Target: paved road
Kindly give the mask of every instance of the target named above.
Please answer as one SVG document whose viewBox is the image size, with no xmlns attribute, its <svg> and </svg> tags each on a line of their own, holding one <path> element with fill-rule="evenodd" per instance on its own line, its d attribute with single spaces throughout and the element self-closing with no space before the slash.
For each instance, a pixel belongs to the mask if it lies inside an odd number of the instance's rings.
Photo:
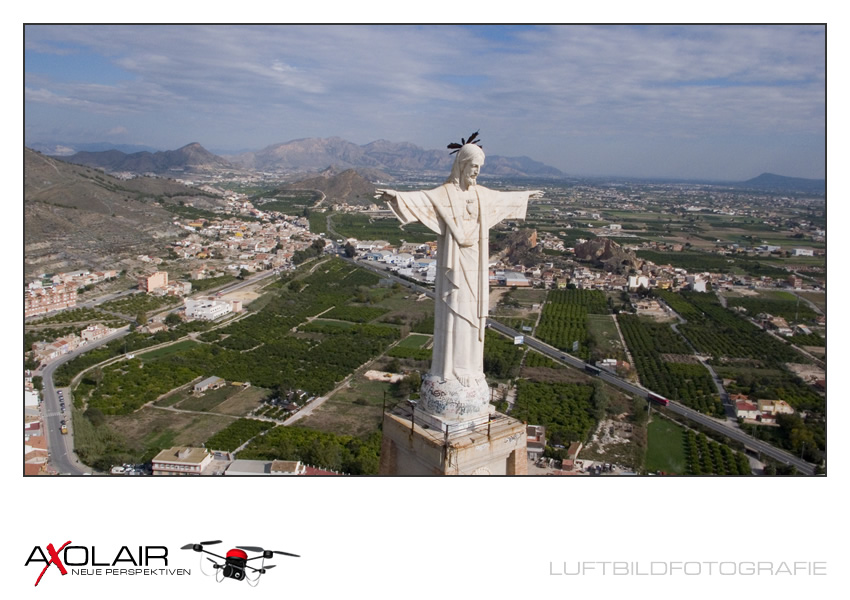
<svg viewBox="0 0 850 600">
<path fill-rule="evenodd" d="M 74 451 L 73 432 L 73 423 L 71 419 L 71 409 L 72 397 L 69 388 L 62 388 L 65 399 L 66 409 L 65 414 L 61 410 L 57 392 L 53 379 L 53 375 L 56 369 L 63 364 L 93 349 L 104 345 L 129 333 L 129 325 L 105 337 L 74 350 L 47 364 L 40 374 L 43 378 L 43 389 L 42 394 L 43 400 L 42 409 L 44 416 L 44 424 L 47 434 L 48 454 L 49 458 L 48 463 L 51 468 L 61 474 L 79 475 L 92 472 L 92 469 L 82 464 L 77 457 Z M 61 421 L 64 417 L 69 425 L 69 434 L 65 435 L 61 433 Z"/>
</svg>

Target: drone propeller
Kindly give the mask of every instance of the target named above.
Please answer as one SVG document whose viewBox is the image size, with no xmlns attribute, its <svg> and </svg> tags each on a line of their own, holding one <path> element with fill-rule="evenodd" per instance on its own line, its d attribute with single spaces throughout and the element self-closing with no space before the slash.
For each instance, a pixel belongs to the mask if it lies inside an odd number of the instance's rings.
<svg viewBox="0 0 850 600">
<path fill-rule="evenodd" d="M 212 545 L 221 543 L 221 540 L 216 540 L 214 541 L 206 541 L 195 544 L 190 543 L 181 547 L 181 549 L 194 549 L 199 546 L 201 547 L 207 545 Z"/>
<path fill-rule="evenodd" d="M 271 553 L 289 556 L 296 557 L 300 557 L 300 555 L 290 553 L 281 551 L 264 550 L 263 548 L 254 546 L 237 546 L 237 548 L 254 552 Z M 267 558 L 271 558 L 270 554 Z"/>
</svg>

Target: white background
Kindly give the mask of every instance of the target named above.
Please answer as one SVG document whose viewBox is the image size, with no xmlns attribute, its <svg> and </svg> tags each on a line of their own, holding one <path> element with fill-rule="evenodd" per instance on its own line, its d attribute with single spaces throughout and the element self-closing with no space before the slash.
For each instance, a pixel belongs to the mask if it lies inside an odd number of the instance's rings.
<svg viewBox="0 0 850 600">
<path fill-rule="evenodd" d="M 20 277 L 9 278 L 8 337 L 3 359 L 8 400 L 3 429 L 3 568 L 8 598 L 126 598 L 175 597 L 232 598 L 235 593 L 251 598 L 310 597 L 432 598 L 437 597 L 636 598 L 742 598 L 754 593 L 772 600 L 799 598 L 837 598 L 848 586 L 845 444 L 845 377 L 837 368 L 830 374 L 830 474 L 828 478 L 773 479 L 561 478 L 248 478 L 244 479 L 64 478 L 21 478 L 20 453 L 20 336 Z M 111 554 L 123 545 L 168 545 L 170 568 L 192 568 L 191 577 L 64 577 L 52 566 L 36 589 L 33 584 L 43 565 L 23 566 L 33 547 L 70 541 Z M 827 561 L 827 576 L 818 577 L 678 577 L 549 576 L 550 563 L 589 561 Z M 176 15 L 166 3 L 145 3 L 138 15 L 115 13 L 113 3 L 83 10 L 78 4 L 42 2 L 4 26 L 8 91 L 5 104 L 12 114 L 21 114 L 22 23 L 98 19 L 116 22 L 158 20 L 190 22 L 214 20 L 206 10 Z M 829 21 L 829 110 L 830 233 L 838 232 L 845 202 L 845 86 L 842 23 Z M 207 539 L 225 540 L 216 550 L 241 545 L 254 545 L 301 554 L 301 558 L 280 557 L 256 589 L 230 579 L 220 584 L 199 574 L 197 553 L 177 550 L 181 545 Z M 521 20 L 573 21 L 688 22 L 698 15 L 671 13 L 639 3 L 622 6 L 605 2 L 605 15 L 530 13 Z M 434 2 L 422 13 L 405 15 L 390 3 L 386 12 L 339 14 L 339 20 L 404 20 L 495 21 L 497 17 L 470 4 L 440 12 Z M 20 121 L 5 124 L 4 164 L 17 223 L 23 222 L 16 185 L 21 175 Z M 315 21 L 316 15 L 263 13 L 242 2 L 243 14 L 223 17 L 227 21 Z M 750 12 L 722 10 L 723 3 L 711 3 L 709 21 L 725 14 L 736 22 L 759 22 L 783 8 L 781 3 Z M 830 315 L 831 364 L 841 364 L 844 328 L 840 304 L 835 302 Z M 831 298 L 841 298 L 844 256 L 836 243 L 831 244 Z M 820 2 L 812 2 L 783 18 L 795 22 L 822 22 L 830 20 Z M 21 265 L 22 242 L 13 235 L 8 240 L 7 264 Z M 499 20 L 517 21 L 517 14 Z"/>
</svg>

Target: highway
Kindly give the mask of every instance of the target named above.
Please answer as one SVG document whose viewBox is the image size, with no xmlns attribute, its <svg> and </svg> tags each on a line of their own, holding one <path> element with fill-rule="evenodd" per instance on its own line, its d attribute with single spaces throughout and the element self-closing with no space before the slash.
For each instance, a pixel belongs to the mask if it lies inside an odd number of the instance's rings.
<svg viewBox="0 0 850 600">
<path fill-rule="evenodd" d="M 674 413 L 741 443 L 746 447 L 787 465 L 794 465 L 799 472 L 808 475 L 813 475 L 815 466 L 788 452 L 748 435 L 729 422 L 710 417 L 671 400 L 667 409 Z M 530 336 L 523 334 L 489 318 L 487 322 L 490 328 L 512 338 L 522 335 L 527 346 L 557 361 L 581 370 L 585 370 L 585 362 Z M 622 379 L 602 369 L 597 377 L 631 394 L 646 398 L 649 390 Z M 347 260 L 394 280 L 409 288 L 433 297 L 433 292 L 427 288 L 398 277 L 366 261 Z"/>
</svg>

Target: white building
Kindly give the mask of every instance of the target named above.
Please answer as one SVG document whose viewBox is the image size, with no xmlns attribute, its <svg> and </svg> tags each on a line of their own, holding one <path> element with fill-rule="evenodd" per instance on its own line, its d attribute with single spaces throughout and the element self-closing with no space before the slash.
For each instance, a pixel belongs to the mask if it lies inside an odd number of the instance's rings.
<svg viewBox="0 0 850 600">
<path fill-rule="evenodd" d="M 629 290 L 633 291 L 643 287 L 646 289 L 650 288 L 649 280 L 647 276 L 641 275 L 631 275 L 628 279 L 628 286 Z"/>
<path fill-rule="evenodd" d="M 231 302 L 208 299 L 187 299 L 184 300 L 186 318 L 189 319 L 215 320 L 233 311 L 233 305 Z"/>
<path fill-rule="evenodd" d="M 24 407 L 37 407 L 39 403 L 39 393 L 33 389 L 33 391 L 25 390 L 24 394 L 25 398 Z"/>
<path fill-rule="evenodd" d="M 412 266 L 414 262 L 414 258 L 413 255 L 406 253 L 400 253 L 398 254 L 391 254 L 383 259 L 389 264 L 391 264 L 401 268 L 408 268 Z"/>
</svg>

